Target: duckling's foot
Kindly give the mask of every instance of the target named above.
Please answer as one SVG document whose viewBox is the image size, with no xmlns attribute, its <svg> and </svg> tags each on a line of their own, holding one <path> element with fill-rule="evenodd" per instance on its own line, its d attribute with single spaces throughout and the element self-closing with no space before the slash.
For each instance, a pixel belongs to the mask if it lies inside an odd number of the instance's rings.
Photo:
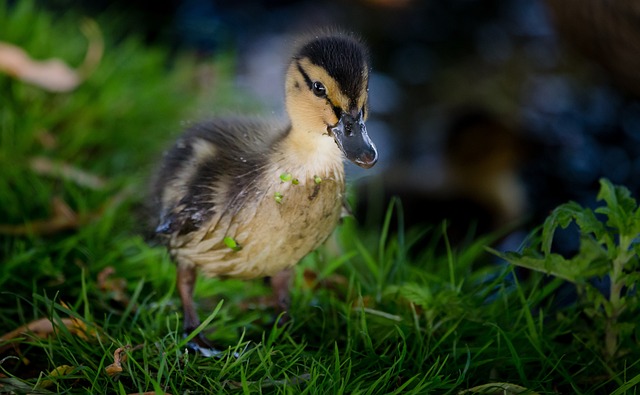
<svg viewBox="0 0 640 395">
<path fill-rule="evenodd" d="M 200 333 L 185 345 L 188 347 L 188 348 L 205 357 L 212 357 L 221 358 L 225 352 L 219 350 L 207 339 Z M 187 337 L 190 332 L 185 332 L 182 337 Z"/>
<path fill-rule="evenodd" d="M 282 327 L 292 319 L 288 313 L 290 305 L 290 288 L 292 272 L 291 268 L 283 271 L 270 278 L 270 281 L 273 294 L 275 298 L 275 310 L 279 315 L 277 323 L 278 327 Z"/>
<path fill-rule="evenodd" d="M 194 342 L 188 342 L 187 345 L 188 348 L 203 356 L 207 358 L 211 358 L 213 357 L 218 358 L 222 358 L 224 353 L 223 351 L 218 350 L 214 348 L 209 348 L 203 347 Z"/>
</svg>

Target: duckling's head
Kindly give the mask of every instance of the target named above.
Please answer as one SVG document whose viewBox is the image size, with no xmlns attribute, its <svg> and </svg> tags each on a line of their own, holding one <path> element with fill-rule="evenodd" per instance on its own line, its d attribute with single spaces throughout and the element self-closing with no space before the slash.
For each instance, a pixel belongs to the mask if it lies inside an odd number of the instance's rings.
<svg viewBox="0 0 640 395">
<path fill-rule="evenodd" d="M 369 69 L 367 51 L 357 39 L 345 34 L 336 33 L 327 35 L 316 36 L 302 44 L 293 56 L 287 72 L 286 83 L 286 106 L 292 123 L 292 127 L 300 131 L 334 139 L 337 145 L 347 158 L 361 167 L 368 168 L 376 163 L 378 155 L 374 144 L 368 136 L 364 122 L 368 115 L 368 85 Z"/>
</svg>

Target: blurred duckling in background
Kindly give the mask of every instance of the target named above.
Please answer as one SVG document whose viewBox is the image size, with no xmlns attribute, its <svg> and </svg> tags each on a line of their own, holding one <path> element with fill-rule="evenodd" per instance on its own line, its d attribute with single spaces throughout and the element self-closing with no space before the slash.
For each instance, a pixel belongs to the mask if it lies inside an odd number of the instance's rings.
<svg viewBox="0 0 640 395">
<path fill-rule="evenodd" d="M 289 119 L 281 123 L 249 118 L 216 119 L 191 126 L 166 154 L 154 181 L 153 192 L 156 200 L 157 234 L 162 236 L 177 267 L 177 287 L 183 306 L 185 335 L 201 325 L 192 298 L 198 272 L 209 277 L 250 279 L 276 275 L 276 282 L 285 283 L 277 274 L 290 268 L 325 241 L 337 225 L 342 213 L 345 189 L 344 157 L 366 169 L 376 164 L 378 153 L 363 124 L 368 114 L 368 55 L 362 43 L 351 35 L 337 32 L 313 37 L 298 47 L 290 61 L 286 74 L 285 97 Z M 211 346 L 201 334 L 191 346 L 200 349 Z"/>
</svg>

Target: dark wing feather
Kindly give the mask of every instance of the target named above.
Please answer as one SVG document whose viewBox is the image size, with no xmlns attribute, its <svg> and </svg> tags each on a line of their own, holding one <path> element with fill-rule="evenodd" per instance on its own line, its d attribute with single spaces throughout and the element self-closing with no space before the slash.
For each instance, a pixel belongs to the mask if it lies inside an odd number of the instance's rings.
<svg viewBox="0 0 640 395">
<path fill-rule="evenodd" d="M 237 202 L 241 192 L 260 175 L 260 171 L 266 163 L 275 143 L 286 135 L 287 128 L 278 128 L 259 120 L 232 118 L 224 118 L 196 124 L 186 130 L 171 149 L 165 154 L 162 165 L 155 179 L 154 188 L 157 204 L 156 214 L 160 224 L 155 228 L 156 234 L 167 235 L 175 233 L 186 234 L 196 230 L 219 210 L 227 209 L 227 205 L 219 208 L 220 202 Z M 226 196 L 216 196 L 216 187 L 221 183 L 225 183 Z M 212 147 L 210 152 L 197 149 L 208 144 Z M 171 199 L 163 198 L 170 193 Z"/>
</svg>

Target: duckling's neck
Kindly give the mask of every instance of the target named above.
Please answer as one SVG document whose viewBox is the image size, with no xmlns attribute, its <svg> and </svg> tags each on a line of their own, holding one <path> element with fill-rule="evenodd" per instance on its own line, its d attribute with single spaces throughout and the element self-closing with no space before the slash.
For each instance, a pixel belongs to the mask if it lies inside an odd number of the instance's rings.
<svg viewBox="0 0 640 395">
<path fill-rule="evenodd" d="M 288 134 L 280 143 L 278 151 L 281 155 L 280 161 L 305 173 L 309 176 L 331 174 L 344 172 L 343 158 L 342 153 L 332 137 L 325 132 L 314 130 L 310 130 L 299 125 L 292 124 Z"/>
<path fill-rule="evenodd" d="M 327 127 L 328 119 L 326 105 L 318 106 L 316 97 L 306 89 L 305 82 L 299 70 L 300 66 L 298 62 L 292 62 L 288 69 L 285 90 L 285 101 L 287 113 L 290 120 L 290 131 L 280 143 L 280 150 L 283 155 L 282 160 L 290 165 L 300 169 L 306 169 L 312 176 L 337 172 L 344 173 L 344 167 L 342 163 L 343 156 L 333 137 L 329 135 Z"/>
</svg>

